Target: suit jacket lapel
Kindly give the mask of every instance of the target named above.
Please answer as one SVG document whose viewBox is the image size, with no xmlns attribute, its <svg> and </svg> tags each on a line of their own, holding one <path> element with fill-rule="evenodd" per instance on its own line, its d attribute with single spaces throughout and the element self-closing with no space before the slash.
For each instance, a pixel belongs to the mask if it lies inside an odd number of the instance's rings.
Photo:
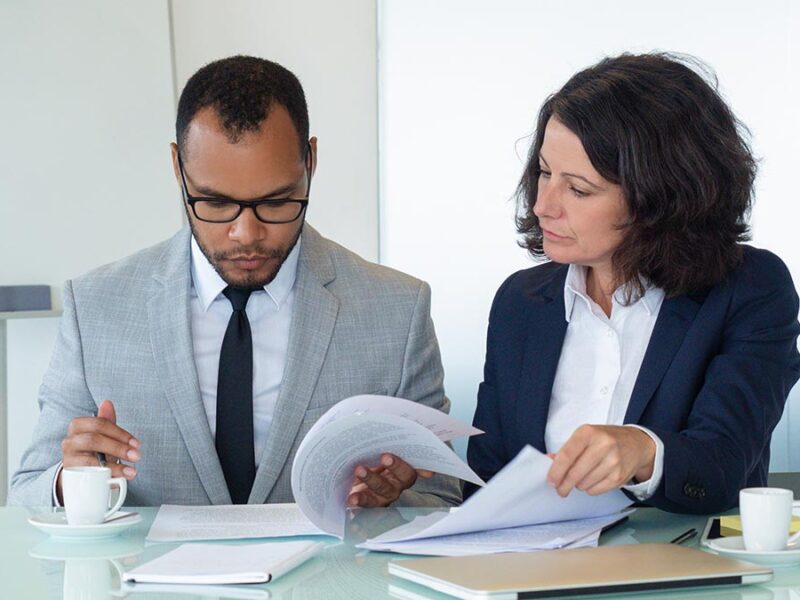
<svg viewBox="0 0 800 600">
<path fill-rule="evenodd" d="M 167 398 L 183 439 L 205 491 L 213 504 L 229 504 L 231 500 L 218 458 L 200 393 L 193 352 L 190 300 L 191 281 L 190 264 L 190 232 L 186 227 L 173 238 L 161 258 L 161 266 L 154 275 L 158 287 L 148 302 L 148 312 L 150 339 L 156 367 L 156 374 Z"/>
<path fill-rule="evenodd" d="M 639 371 L 624 420 L 625 423 L 638 423 L 647 405 L 654 394 L 679 348 L 700 307 L 698 302 L 688 296 L 684 295 L 664 300 Z"/>
<path fill-rule="evenodd" d="M 553 384 L 567 328 L 564 303 L 564 284 L 568 266 L 555 267 L 552 278 L 531 292 L 527 318 L 527 331 L 519 387 L 516 416 L 519 432 L 517 445 L 521 448 L 529 443 L 541 451 L 545 451 L 544 436 Z"/>
<path fill-rule="evenodd" d="M 295 297 L 285 371 L 266 445 L 261 456 L 249 503 L 264 503 L 285 465 L 321 371 L 333 332 L 339 306 L 338 299 L 324 287 L 335 279 L 335 269 L 320 235 L 308 225 L 304 225 L 295 289 Z"/>
</svg>

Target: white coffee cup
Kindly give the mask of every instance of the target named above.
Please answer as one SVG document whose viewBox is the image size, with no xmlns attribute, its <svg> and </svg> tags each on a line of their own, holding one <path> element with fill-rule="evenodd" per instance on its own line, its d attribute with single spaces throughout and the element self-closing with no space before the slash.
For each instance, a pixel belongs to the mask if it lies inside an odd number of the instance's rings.
<svg viewBox="0 0 800 600">
<path fill-rule="evenodd" d="M 96 466 L 72 467 L 64 468 L 61 474 L 61 483 L 67 521 L 69 525 L 80 525 L 99 524 L 119 510 L 125 500 L 127 489 L 127 481 L 124 477 L 111 478 L 111 468 Z M 109 508 L 111 492 L 114 485 L 118 486 L 119 494 L 113 507 Z"/>
<path fill-rule="evenodd" d="M 765 488 L 747 488 L 740 490 L 739 497 L 740 510 L 745 548 L 749 551 L 778 551 L 786 548 L 792 516 L 793 492 L 787 489 L 763 487 Z"/>
</svg>

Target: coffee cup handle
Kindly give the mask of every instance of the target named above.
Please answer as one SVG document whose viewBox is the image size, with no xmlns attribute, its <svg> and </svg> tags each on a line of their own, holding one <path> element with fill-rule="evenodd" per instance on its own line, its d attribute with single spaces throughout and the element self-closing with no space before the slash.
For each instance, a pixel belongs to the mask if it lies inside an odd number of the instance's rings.
<svg viewBox="0 0 800 600">
<path fill-rule="evenodd" d="M 120 509 L 125 499 L 127 490 L 127 480 L 123 477 L 119 477 L 108 479 L 109 486 L 113 486 L 115 484 L 119 486 L 119 495 L 113 507 L 107 511 L 104 517 L 104 520 L 108 518 Z"/>
</svg>

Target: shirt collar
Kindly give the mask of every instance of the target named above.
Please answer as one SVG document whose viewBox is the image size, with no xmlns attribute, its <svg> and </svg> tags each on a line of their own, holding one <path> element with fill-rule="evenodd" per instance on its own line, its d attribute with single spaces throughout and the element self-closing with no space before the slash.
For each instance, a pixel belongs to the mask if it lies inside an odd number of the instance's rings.
<svg viewBox="0 0 800 600">
<path fill-rule="evenodd" d="M 586 275 L 585 267 L 573 264 L 569 264 L 568 270 L 565 282 L 564 292 L 565 317 L 567 322 L 570 322 L 574 305 L 576 298 L 579 298 L 588 303 L 589 299 L 586 295 L 586 283 L 585 279 Z"/>
<path fill-rule="evenodd" d="M 226 282 L 221 278 L 200 248 L 193 234 L 191 240 L 191 267 L 192 283 L 205 313 L 213 302 L 227 286 Z M 301 243 L 301 239 L 299 239 L 273 280 L 263 288 L 279 310 L 293 288 L 296 277 Z"/>
<path fill-rule="evenodd" d="M 647 311 L 651 315 L 658 310 L 664 297 L 664 291 L 660 288 L 650 285 L 645 282 L 645 291 L 643 295 L 639 300 Z"/>
<path fill-rule="evenodd" d="M 576 297 L 587 303 L 587 307 L 591 308 L 591 300 L 586 292 L 586 267 L 574 264 L 569 264 L 564 289 L 564 301 L 566 322 L 570 321 Z M 651 316 L 659 307 L 664 295 L 664 291 L 643 280 L 645 290 L 642 296 L 629 304 L 628 308 L 640 303 Z M 624 299 L 623 288 L 619 287 L 615 292 L 613 302 L 619 306 L 624 306 Z"/>
</svg>

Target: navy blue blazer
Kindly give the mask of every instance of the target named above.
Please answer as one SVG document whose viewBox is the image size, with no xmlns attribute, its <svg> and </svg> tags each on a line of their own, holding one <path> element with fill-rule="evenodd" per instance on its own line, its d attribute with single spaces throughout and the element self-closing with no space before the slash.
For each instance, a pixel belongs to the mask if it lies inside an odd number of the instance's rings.
<svg viewBox="0 0 800 600">
<path fill-rule="evenodd" d="M 634 387 L 624 422 L 643 426 L 653 431 L 664 442 L 664 466 L 662 482 L 648 503 L 664 510 L 691 513 L 717 513 L 736 505 L 740 488 L 767 485 L 771 433 L 780 419 L 788 393 L 800 375 L 800 356 L 797 349 L 798 325 L 798 297 L 786 266 L 778 257 L 767 251 L 745 246 L 742 265 L 724 281 L 702 293 L 664 299 Z M 496 294 L 489 320 L 484 381 L 480 384 L 474 425 L 486 433 L 470 438 L 467 462 L 481 477 L 488 481 L 528 443 L 545 453 L 544 436 L 552 387 L 567 327 L 564 304 L 565 265 L 548 263 L 515 273 L 507 279 Z M 468 484 L 466 496 L 475 490 Z"/>
</svg>

